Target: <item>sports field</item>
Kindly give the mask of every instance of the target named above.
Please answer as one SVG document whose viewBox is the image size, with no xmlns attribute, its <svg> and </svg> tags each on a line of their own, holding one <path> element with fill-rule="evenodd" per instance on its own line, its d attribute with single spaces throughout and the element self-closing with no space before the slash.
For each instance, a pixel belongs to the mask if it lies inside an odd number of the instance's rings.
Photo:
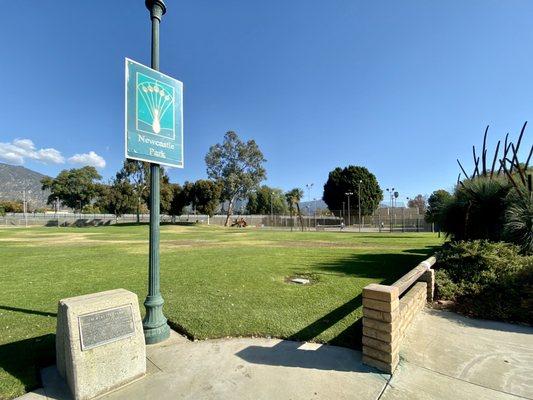
<svg viewBox="0 0 533 400">
<path fill-rule="evenodd" d="M 343 232 L 297 232 L 167 225 L 161 227 L 161 283 L 165 304 L 164 311 L 172 327 L 195 339 L 256 335 L 324 342 L 353 347 L 360 345 L 361 289 L 371 282 L 392 282 L 427 256 L 442 241 L 433 234 L 362 234 Z M 141 307 L 146 295 L 147 279 L 148 227 L 144 225 L 82 228 L 0 228 L 0 399 L 10 399 L 38 386 L 38 368 L 54 362 L 54 335 L 56 324 L 57 301 L 63 298 L 116 288 L 125 288 L 138 294 Z M 310 286 L 287 283 L 292 276 L 308 277 L 311 281 Z"/>
</svg>

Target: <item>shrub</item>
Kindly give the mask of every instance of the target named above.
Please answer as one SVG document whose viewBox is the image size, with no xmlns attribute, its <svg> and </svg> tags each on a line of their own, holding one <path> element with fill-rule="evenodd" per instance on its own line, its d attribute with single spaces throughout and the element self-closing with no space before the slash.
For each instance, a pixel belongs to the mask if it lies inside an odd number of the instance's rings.
<svg viewBox="0 0 533 400">
<path fill-rule="evenodd" d="M 522 188 L 520 189 L 515 189 L 509 193 L 508 199 L 509 205 L 506 214 L 504 229 L 504 236 L 505 240 L 519 245 L 524 254 L 533 254 L 533 192 Z"/>
<path fill-rule="evenodd" d="M 20 201 L 2 201 L 1 203 L 0 201 L 0 206 L 4 211 L 6 213 L 22 213 L 23 211 L 23 203 Z"/>
<path fill-rule="evenodd" d="M 503 225 L 507 203 L 506 199 L 511 188 L 509 182 L 503 177 L 490 178 L 486 177 L 478 177 L 473 179 L 463 181 L 456 189 L 453 197 L 446 202 L 443 209 L 442 222 L 443 229 L 453 240 L 464 240 L 487 239 L 495 241 L 502 240 Z"/>
<path fill-rule="evenodd" d="M 448 243 L 437 254 L 438 263 L 436 277 L 437 297 L 456 301 L 458 310 L 470 315 L 484 318 L 526 322 L 531 323 L 533 319 L 531 296 L 533 285 L 533 256 L 524 256 L 520 254 L 520 247 L 502 242 L 495 243 L 484 240 L 477 241 Z"/>
<path fill-rule="evenodd" d="M 461 292 L 461 288 L 452 280 L 445 270 L 435 270 L 435 280 L 438 297 L 442 299 L 451 300 L 455 300 Z"/>
</svg>

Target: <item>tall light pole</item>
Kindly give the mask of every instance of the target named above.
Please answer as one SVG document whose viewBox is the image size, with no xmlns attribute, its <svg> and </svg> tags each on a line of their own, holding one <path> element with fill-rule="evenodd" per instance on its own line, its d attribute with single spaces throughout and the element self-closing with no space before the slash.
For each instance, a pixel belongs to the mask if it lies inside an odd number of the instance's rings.
<svg viewBox="0 0 533 400">
<path fill-rule="evenodd" d="M 398 191 L 394 191 L 393 195 L 394 197 L 393 204 L 393 208 L 397 208 L 397 200 L 399 196 L 399 192 Z M 396 215 L 395 211 L 393 215 L 394 217 L 394 227 L 396 224 Z"/>
<path fill-rule="evenodd" d="M 271 217 L 271 222 L 272 226 L 274 225 L 273 210 L 273 198 L 274 192 L 271 192 L 270 195 Z"/>
<path fill-rule="evenodd" d="M 311 189 L 314 185 L 314 183 L 309 183 L 311 184 L 306 184 L 306 187 L 308 191 L 308 201 L 310 205 L 311 199 Z M 309 206 L 307 206 L 308 212 L 308 228 L 310 227 L 309 216 Z"/>
<path fill-rule="evenodd" d="M 352 225 L 351 224 L 350 215 L 351 212 L 350 207 L 350 196 L 353 195 L 353 192 L 346 192 L 345 195 L 347 196 L 348 200 L 347 204 L 348 216 L 348 226 Z"/>
<path fill-rule="evenodd" d="M 361 188 L 362 180 L 359 180 L 358 185 L 358 202 L 359 220 L 359 232 L 361 232 Z"/>
<path fill-rule="evenodd" d="M 308 200 L 310 203 L 311 199 L 311 195 L 310 193 L 311 189 L 314 185 L 314 183 L 309 183 L 311 184 L 306 184 L 306 187 L 308 191 Z"/>
<path fill-rule="evenodd" d="M 345 209 L 345 203 L 343 200 L 342 205 L 342 214 L 344 224 L 346 222 Z"/>
<path fill-rule="evenodd" d="M 26 189 L 24 189 L 23 192 L 23 214 L 25 223 L 25 227 L 27 227 L 27 206 L 26 193 Z"/>
<path fill-rule="evenodd" d="M 403 208 L 407 208 L 409 212 L 409 204 L 410 198 L 408 197 L 406 197 L 406 202 L 407 200 L 406 207 Z M 402 218 L 404 221 L 403 223 L 405 223 L 405 221 L 403 214 L 402 213 Z M 408 219 L 410 216 L 410 211 L 408 214 Z"/>
<path fill-rule="evenodd" d="M 314 224 L 316 230 L 317 222 L 317 218 L 316 214 L 317 208 L 317 199 L 315 198 L 313 199 L 314 213 L 313 211 L 314 219 Z"/>
<path fill-rule="evenodd" d="M 146 344 L 154 344 L 166 340 L 170 335 L 170 329 L 162 310 L 164 302 L 160 292 L 160 265 L 159 248 L 160 226 L 160 164 L 150 163 L 150 210 L 149 271 L 148 294 L 144 303 L 146 310 L 146 315 L 143 321 L 143 326 Z M 163 0 L 145 0 L 145 4 L 150 13 L 152 33 L 151 40 L 151 68 L 155 70 L 159 70 L 159 27 L 162 17 L 166 12 L 166 7 Z"/>
<path fill-rule="evenodd" d="M 394 231 L 393 230 L 392 225 L 392 214 L 394 211 L 393 198 L 394 200 L 394 192 L 395 188 L 393 186 L 392 188 L 388 188 L 386 189 L 390 196 L 390 211 L 391 211 L 389 216 L 390 232 Z"/>
<path fill-rule="evenodd" d="M 58 213 L 59 209 L 59 198 L 57 197 L 55 197 L 56 213 L 56 217 L 57 225 L 58 229 L 60 226 L 59 221 L 59 217 Z"/>
</svg>

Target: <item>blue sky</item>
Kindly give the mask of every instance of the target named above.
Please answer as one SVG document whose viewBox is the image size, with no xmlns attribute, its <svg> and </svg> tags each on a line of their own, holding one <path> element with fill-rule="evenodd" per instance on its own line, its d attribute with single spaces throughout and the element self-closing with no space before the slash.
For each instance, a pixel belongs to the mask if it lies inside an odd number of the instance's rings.
<svg viewBox="0 0 533 400">
<path fill-rule="evenodd" d="M 533 119 L 533 0 L 414 1 L 298 0 L 244 1 L 170 0 L 161 28 L 161 71 L 184 82 L 185 169 L 170 171 L 171 181 L 180 182 L 205 177 L 204 157 L 210 145 L 220 141 L 227 130 L 234 130 L 244 139 L 255 139 L 267 158 L 268 184 L 285 189 L 315 183 L 310 197 L 320 197 L 329 171 L 337 166 L 362 165 L 374 172 L 383 188 L 395 186 L 402 198 L 453 186 L 459 172 L 456 157 L 471 165 L 471 144 L 480 145 L 485 125 L 490 124 L 489 144 L 493 145 L 509 131 L 515 138 L 524 121 Z M 109 179 L 122 164 L 124 151 L 124 56 L 149 65 L 151 28 L 143 0 L 83 1 L 22 0 L 3 4 L 0 28 L 2 92 L 0 99 L 0 160 L 23 165 L 53 176 L 62 169 L 87 164 L 97 165 L 103 176 Z M 524 148 L 531 146 L 531 134 L 526 134 Z"/>
</svg>

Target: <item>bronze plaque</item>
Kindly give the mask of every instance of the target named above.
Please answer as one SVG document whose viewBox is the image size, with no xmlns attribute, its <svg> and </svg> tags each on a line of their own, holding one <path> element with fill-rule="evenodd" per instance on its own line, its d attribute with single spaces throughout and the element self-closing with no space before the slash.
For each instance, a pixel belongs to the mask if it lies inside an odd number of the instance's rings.
<svg viewBox="0 0 533 400">
<path fill-rule="evenodd" d="M 120 340 L 134 335 L 135 330 L 131 305 L 128 305 L 78 316 L 78 321 L 82 351 Z"/>
</svg>

